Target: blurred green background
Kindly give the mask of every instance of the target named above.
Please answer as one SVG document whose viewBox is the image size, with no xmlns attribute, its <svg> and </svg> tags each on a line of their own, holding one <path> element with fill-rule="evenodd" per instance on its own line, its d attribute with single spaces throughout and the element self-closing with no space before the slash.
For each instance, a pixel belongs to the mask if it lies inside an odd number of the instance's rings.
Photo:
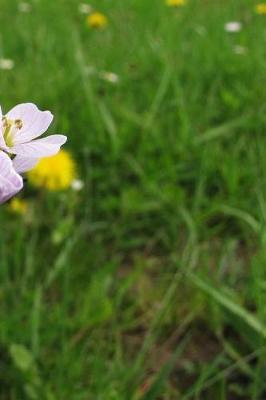
<svg viewBox="0 0 266 400">
<path fill-rule="evenodd" d="M 54 192 L 28 185 L 19 198 L 28 203 L 30 212 L 12 213 L 9 204 L 1 207 L 0 274 L 0 399 L 88 400 L 266 399 L 266 252 L 266 90 L 266 15 L 256 13 L 256 2 L 249 0 L 188 0 L 183 6 L 171 7 L 162 0 L 98 0 L 84 6 L 75 0 L 32 0 L 26 3 L 13 0 L 1 0 L 0 23 L 0 73 L 1 104 L 5 112 L 16 104 L 29 101 L 53 112 L 55 119 L 50 132 L 67 134 L 68 142 L 65 148 L 77 163 L 78 177 L 85 185 L 79 192 L 70 189 Z M 90 26 L 88 18 L 95 10 L 106 16 L 106 25 L 98 28 Z M 237 32 L 227 32 L 224 25 L 231 20 L 242 23 Z"/>
</svg>

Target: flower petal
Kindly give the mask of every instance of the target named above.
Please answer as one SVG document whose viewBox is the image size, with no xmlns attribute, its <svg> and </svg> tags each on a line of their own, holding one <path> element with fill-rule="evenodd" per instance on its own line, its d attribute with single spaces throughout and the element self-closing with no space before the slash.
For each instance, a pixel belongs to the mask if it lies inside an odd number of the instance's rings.
<svg viewBox="0 0 266 400">
<path fill-rule="evenodd" d="M 22 189 L 23 185 L 23 181 L 22 177 L 18 174 L 13 167 L 11 159 L 3 152 L 1 150 L 0 155 L 0 205 L 6 201 L 13 196 Z"/>
<path fill-rule="evenodd" d="M 61 145 L 62 145 L 67 141 L 67 137 L 63 135 L 53 135 L 40 139 L 35 140 L 28 143 L 20 144 L 15 145 L 10 149 L 11 153 L 16 154 L 22 156 L 26 158 L 40 158 L 50 156 L 57 154 L 60 149 Z"/>
<path fill-rule="evenodd" d="M 9 111 L 6 116 L 10 119 L 15 120 L 21 120 L 23 125 L 21 129 L 17 131 L 17 132 L 14 138 L 14 143 L 17 144 L 28 142 L 33 139 L 40 136 L 47 130 L 53 119 L 53 116 L 50 111 L 40 111 L 35 104 L 31 103 L 24 103 L 16 106 Z"/>
<path fill-rule="evenodd" d="M 21 174 L 30 170 L 38 163 L 39 159 L 40 158 L 27 158 L 19 155 L 15 157 L 12 162 L 13 162 L 13 166 L 17 173 Z"/>
<path fill-rule="evenodd" d="M 0 105 L 0 148 L 4 150 L 7 150 L 7 148 L 3 135 L 3 131 L 2 114 L 2 109 Z"/>
</svg>

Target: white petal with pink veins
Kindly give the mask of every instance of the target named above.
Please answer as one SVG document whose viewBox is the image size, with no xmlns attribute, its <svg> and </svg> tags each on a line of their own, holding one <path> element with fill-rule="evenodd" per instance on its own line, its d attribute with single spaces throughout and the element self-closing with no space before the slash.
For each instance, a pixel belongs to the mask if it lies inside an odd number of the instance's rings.
<svg viewBox="0 0 266 400">
<path fill-rule="evenodd" d="M 22 129 L 18 130 L 14 138 L 14 144 L 16 144 L 28 142 L 37 137 L 43 134 L 48 128 L 53 120 L 53 116 L 50 111 L 40 111 L 37 106 L 32 103 L 24 103 L 16 106 L 9 111 L 6 115 L 7 118 L 13 120 L 18 120 L 22 122 Z"/>
<path fill-rule="evenodd" d="M 13 167 L 11 159 L 7 156 L 4 152 L 0 151 L 0 204 L 2 204 L 21 190 L 23 186 L 23 180 L 21 176 L 17 173 Z"/>
<path fill-rule="evenodd" d="M 35 167 L 39 160 L 39 158 L 28 158 L 17 155 L 13 160 L 13 166 L 16 171 L 16 172 L 20 174 L 28 171 Z"/>
<path fill-rule="evenodd" d="M 63 135 L 52 135 L 47 137 L 40 139 L 35 140 L 28 143 L 24 143 L 15 145 L 9 150 L 13 153 L 27 158 L 40 158 L 50 156 L 57 154 L 63 144 L 67 141 L 67 137 Z"/>
</svg>

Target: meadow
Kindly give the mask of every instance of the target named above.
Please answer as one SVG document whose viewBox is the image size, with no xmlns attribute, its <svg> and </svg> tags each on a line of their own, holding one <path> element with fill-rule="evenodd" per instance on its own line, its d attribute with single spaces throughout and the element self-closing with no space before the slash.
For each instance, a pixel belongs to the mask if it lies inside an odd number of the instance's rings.
<svg viewBox="0 0 266 400">
<path fill-rule="evenodd" d="M 101 12 L 106 18 L 106 25 L 100 28 L 90 26 L 78 0 L 32 0 L 26 4 L 13 0 L 1 0 L 0 25 L 0 59 L 11 59 L 14 65 L 0 69 L 1 106 L 6 111 L 16 104 L 30 101 L 53 112 L 55 120 L 49 132 L 66 134 L 69 140 L 64 148 L 75 160 L 78 178 L 84 183 L 83 189 L 51 191 L 28 184 L 19 197 L 28 204 L 29 212 L 12 212 L 9 204 L 1 205 L 0 260 L 0 400 L 169 400 L 190 399 L 219 400 L 266 399 L 266 89 L 266 15 L 255 13 L 256 0 L 189 0 L 181 7 L 170 7 L 162 0 L 112 0 L 91 1 L 92 10 Z M 242 23 L 240 31 L 227 32 L 224 25 L 230 21 Z"/>
</svg>

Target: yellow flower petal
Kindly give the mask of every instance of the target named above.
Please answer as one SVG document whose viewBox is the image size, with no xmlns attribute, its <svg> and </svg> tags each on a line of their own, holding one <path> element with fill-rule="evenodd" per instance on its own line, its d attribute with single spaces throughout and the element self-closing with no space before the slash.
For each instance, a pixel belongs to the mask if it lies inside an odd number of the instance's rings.
<svg viewBox="0 0 266 400">
<path fill-rule="evenodd" d="M 176 7 L 185 5 L 186 1 L 187 0 L 166 0 L 166 4 L 171 7 Z"/>
<path fill-rule="evenodd" d="M 255 8 L 256 13 L 262 15 L 266 15 L 266 3 L 260 3 L 256 5 Z"/>
<path fill-rule="evenodd" d="M 108 22 L 107 17 L 103 14 L 99 12 L 95 12 L 87 16 L 87 23 L 90 28 L 104 28 L 107 26 Z"/>
<path fill-rule="evenodd" d="M 61 150 L 59 153 L 54 156 L 41 159 L 37 165 L 30 171 L 27 173 L 28 177 L 29 183 L 33 186 L 46 189 L 50 191 L 57 191 L 66 189 L 70 187 L 74 179 L 76 179 L 76 166 L 75 162 L 70 153 L 65 150 Z"/>
</svg>

